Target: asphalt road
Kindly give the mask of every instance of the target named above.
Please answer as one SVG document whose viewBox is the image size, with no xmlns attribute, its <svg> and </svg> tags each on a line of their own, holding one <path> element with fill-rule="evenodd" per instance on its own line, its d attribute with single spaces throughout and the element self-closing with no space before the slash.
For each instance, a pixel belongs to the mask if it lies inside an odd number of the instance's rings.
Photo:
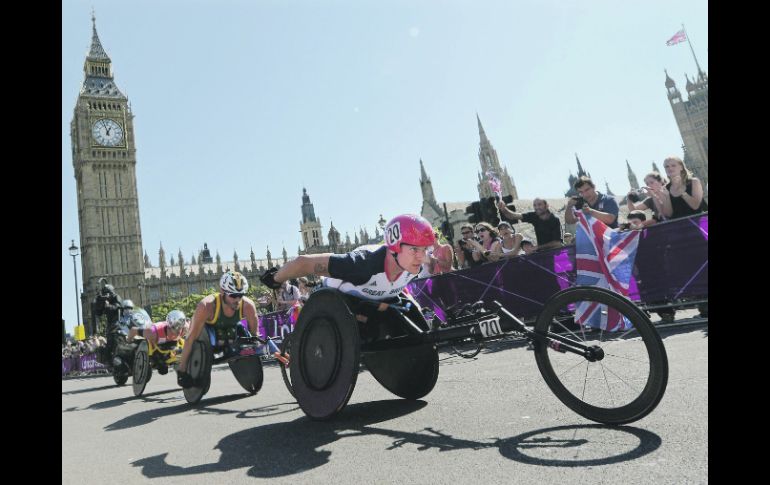
<svg viewBox="0 0 770 485">
<path fill-rule="evenodd" d="M 442 351 L 439 379 L 433 391 L 419 401 L 405 401 L 389 393 L 366 371 L 361 372 L 348 407 L 332 422 L 314 422 L 305 417 L 285 387 L 276 364 L 266 364 L 264 387 L 255 397 L 242 390 L 226 365 L 214 366 L 210 391 L 196 407 L 187 404 L 172 372 L 165 376 L 154 375 L 141 398 L 134 398 L 130 385 L 117 388 L 109 376 L 62 380 L 62 484 L 185 483 L 325 483 L 346 484 L 548 483 L 699 484 L 708 482 L 708 324 L 659 328 L 668 354 L 670 370 L 667 391 L 657 409 L 641 420 L 619 428 L 596 424 L 579 416 L 560 403 L 542 380 L 532 354 L 522 342 L 499 342 L 469 361 Z"/>
</svg>

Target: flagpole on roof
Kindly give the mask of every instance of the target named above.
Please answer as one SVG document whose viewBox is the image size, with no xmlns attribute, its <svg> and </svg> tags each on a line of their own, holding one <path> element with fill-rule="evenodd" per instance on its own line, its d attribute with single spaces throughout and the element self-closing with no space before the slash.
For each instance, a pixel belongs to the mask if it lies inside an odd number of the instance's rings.
<svg viewBox="0 0 770 485">
<path fill-rule="evenodd" d="M 688 44 L 690 48 L 696 64 L 696 66 L 698 70 L 698 76 L 700 79 L 702 72 L 702 71 L 697 60 L 697 58 L 695 54 L 690 40 L 690 36 L 686 33 L 686 30 L 684 24 L 682 24 L 682 30 L 684 31 Z"/>
</svg>

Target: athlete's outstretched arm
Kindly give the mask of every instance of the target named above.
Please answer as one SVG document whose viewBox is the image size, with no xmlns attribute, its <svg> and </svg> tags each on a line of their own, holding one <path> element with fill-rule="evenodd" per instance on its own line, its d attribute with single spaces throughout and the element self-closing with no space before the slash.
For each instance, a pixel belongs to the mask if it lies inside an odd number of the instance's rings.
<svg viewBox="0 0 770 485">
<path fill-rule="evenodd" d="M 204 331 L 205 321 L 211 317 L 213 312 L 210 311 L 206 303 L 206 298 L 209 298 L 213 302 L 213 298 L 209 297 L 204 297 L 204 299 L 199 302 L 193 315 L 189 334 L 186 339 L 185 345 L 177 369 L 179 371 L 186 371 L 186 365 L 193 346 L 193 342 L 197 339 L 201 332 Z"/>
<path fill-rule="evenodd" d="M 323 253 L 325 254 L 307 255 L 300 255 L 295 259 L 286 263 L 276 274 L 274 278 L 276 282 L 281 283 L 289 279 L 313 274 L 319 276 L 330 276 L 328 272 L 329 259 L 332 253 Z"/>
</svg>

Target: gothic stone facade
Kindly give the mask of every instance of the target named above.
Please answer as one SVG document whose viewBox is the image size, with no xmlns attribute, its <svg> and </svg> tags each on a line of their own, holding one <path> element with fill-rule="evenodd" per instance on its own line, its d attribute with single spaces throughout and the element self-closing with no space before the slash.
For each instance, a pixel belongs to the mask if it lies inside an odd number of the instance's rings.
<svg viewBox="0 0 770 485">
<path fill-rule="evenodd" d="M 83 282 L 81 298 L 85 322 L 91 322 L 91 303 L 99 288 L 99 278 L 106 277 L 122 297 L 139 300 L 139 284 L 144 280 L 144 273 L 136 175 L 136 152 L 132 114 L 127 99 L 116 86 L 111 69 L 111 61 L 101 45 L 93 19 L 93 27 L 91 47 L 84 64 L 85 77 L 77 100 L 71 125 L 72 158 L 77 190 L 77 201 Z"/>
</svg>

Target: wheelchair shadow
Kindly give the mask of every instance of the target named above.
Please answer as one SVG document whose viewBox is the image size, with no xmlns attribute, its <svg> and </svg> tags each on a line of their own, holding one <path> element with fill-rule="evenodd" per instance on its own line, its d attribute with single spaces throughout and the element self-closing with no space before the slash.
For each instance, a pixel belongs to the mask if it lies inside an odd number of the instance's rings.
<svg viewBox="0 0 770 485">
<path fill-rule="evenodd" d="M 94 410 L 105 409 L 121 405 L 129 401 L 162 394 L 178 391 L 178 388 L 174 388 L 166 390 L 143 394 L 142 396 L 138 397 L 133 395 L 132 389 L 129 385 L 125 387 L 127 393 L 130 393 L 124 397 L 123 397 L 101 402 L 95 403 L 88 406 L 83 409 L 90 409 Z"/>
<path fill-rule="evenodd" d="M 702 333 L 704 337 L 708 337 L 708 323 L 703 323 L 703 324 L 674 327 L 656 327 L 656 329 L 663 340 L 673 336 L 698 332 Z"/>
<path fill-rule="evenodd" d="M 237 432 L 223 438 L 214 448 L 221 451 L 219 462 L 185 467 L 176 466 L 166 462 L 167 453 L 141 459 L 131 463 L 137 467 L 141 467 L 143 476 L 150 478 L 204 474 L 251 467 L 247 475 L 258 477 L 278 477 L 290 475 L 313 469 L 328 463 L 331 452 L 317 449 L 344 437 L 341 433 L 358 435 L 368 425 L 406 415 L 416 411 L 427 405 L 426 401 L 410 401 L 397 399 L 349 405 L 336 419 L 326 422 L 313 421 L 304 416 L 287 423 L 274 423 Z"/>
<path fill-rule="evenodd" d="M 528 343 L 527 339 L 521 338 L 512 338 L 510 339 L 506 339 L 487 342 L 482 350 L 480 355 L 495 353 L 515 348 L 526 348 Z"/>
<path fill-rule="evenodd" d="M 451 352 L 451 354 L 443 358 L 439 353 L 439 366 L 441 367 L 455 365 L 471 364 L 479 360 L 480 355 L 475 356 L 471 358 L 464 358 Z"/>
<path fill-rule="evenodd" d="M 199 414 L 234 414 L 241 413 L 241 411 L 227 410 L 212 408 L 212 406 L 233 401 L 251 396 L 251 394 L 245 393 L 234 394 L 205 399 L 194 405 L 185 402 L 176 406 L 164 408 L 155 408 L 132 415 L 115 422 L 104 427 L 104 431 L 113 431 L 131 428 L 148 424 L 160 418 L 192 410 L 196 410 Z M 171 389 L 173 390 L 149 394 L 142 397 L 168 392 L 174 392 L 180 389 Z"/>
<path fill-rule="evenodd" d="M 89 388 L 63 392 L 62 391 L 62 395 L 72 395 L 84 393 L 110 389 L 119 387 L 115 383 L 103 386 Z"/>
<path fill-rule="evenodd" d="M 628 426 L 583 425 L 563 426 L 532 431 L 514 437 L 483 442 L 458 438 L 427 427 L 417 432 L 407 432 L 372 426 L 378 423 L 413 413 L 426 405 L 425 401 L 387 400 L 349 405 L 333 422 L 318 422 L 302 417 L 287 423 L 276 423 L 237 432 L 223 438 L 215 447 L 221 454 L 218 462 L 185 467 L 177 466 L 167 462 L 168 453 L 148 457 L 132 462 L 146 478 L 194 475 L 248 468 L 247 475 L 260 478 L 275 478 L 304 472 L 324 465 L 330 461 L 333 452 L 321 449 L 340 439 L 368 435 L 383 436 L 394 439 L 386 451 L 413 445 L 420 451 L 435 449 L 443 451 L 497 448 L 503 457 L 524 463 L 545 466 L 577 466 L 610 464 L 636 459 L 657 449 L 661 444 L 661 438 L 652 432 Z"/>
<path fill-rule="evenodd" d="M 506 458 L 527 464 L 554 467 L 582 467 L 614 464 L 637 459 L 654 451 L 661 446 L 662 440 L 658 435 L 647 430 L 628 426 L 611 426 L 599 424 L 566 425 L 527 432 L 514 437 L 496 441 L 501 454 Z"/>
</svg>

